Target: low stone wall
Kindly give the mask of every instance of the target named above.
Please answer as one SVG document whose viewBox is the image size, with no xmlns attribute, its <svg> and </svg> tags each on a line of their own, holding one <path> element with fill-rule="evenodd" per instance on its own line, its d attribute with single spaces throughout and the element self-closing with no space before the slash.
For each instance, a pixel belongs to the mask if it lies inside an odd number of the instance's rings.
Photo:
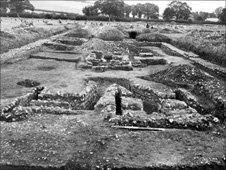
<svg viewBox="0 0 226 170">
<path fill-rule="evenodd" d="M 84 69 L 91 69 L 91 67 L 93 71 L 99 72 L 103 72 L 107 70 L 117 70 L 132 71 L 133 69 L 131 61 L 129 61 L 129 56 L 125 55 L 120 55 L 108 54 L 104 55 L 102 52 L 98 51 L 93 51 L 86 57 L 85 62 L 81 63 L 80 62 L 79 68 Z"/>
<path fill-rule="evenodd" d="M 100 98 L 97 85 L 95 82 L 89 81 L 86 85 L 86 87 L 79 94 L 67 93 L 63 93 L 59 92 L 55 93 L 43 93 L 39 95 L 39 99 L 34 101 L 35 97 L 35 92 L 31 93 L 29 93 L 21 97 L 19 97 L 14 101 L 10 104 L 2 108 L 0 118 L 1 121 L 17 121 L 26 119 L 29 115 L 32 115 L 36 107 L 36 109 L 35 114 L 37 112 L 42 113 L 46 113 L 65 114 L 74 114 L 73 110 L 90 110 L 94 109 L 94 106 L 99 99 Z M 28 108 L 31 107 L 31 109 Z"/>
<path fill-rule="evenodd" d="M 176 56 L 184 57 L 182 54 L 177 52 L 177 50 L 171 48 L 173 47 L 168 45 L 170 44 L 163 44 L 162 42 L 161 47 L 161 49 L 167 54 L 169 55 Z"/>
<path fill-rule="evenodd" d="M 15 121 L 19 119 L 20 119 L 20 115 L 15 115 L 11 113 L 14 109 L 18 107 L 25 106 L 29 105 L 29 104 L 34 98 L 34 94 L 35 92 L 31 93 L 29 93 L 23 96 L 16 98 L 13 102 L 6 106 L 1 109 L 0 117 L 0 121 Z"/>
<path fill-rule="evenodd" d="M 72 109 L 71 105 L 67 102 L 60 101 L 54 100 L 49 101 L 51 100 L 32 100 L 30 103 L 31 106 L 46 107 L 59 107 L 65 109 Z"/>
<path fill-rule="evenodd" d="M 115 125 L 126 126 L 150 127 L 163 128 L 173 128 L 188 129 L 203 130 L 207 130 L 212 128 L 213 126 L 211 121 L 208 121 L 208 118 L 195 112 L 191 113 L 186 113 L 188 112 L 184 111 L 183 114 L 179 114 L 171 116 L 165 116 L 167 115 L 161 113 L 157 113 L 157 112 L 150 115 L 148 115 L 144 112 L 138 111 L 128 111 L 130 112 L 126 113 L 122 116 L 117 116 L 110 119 L 109 118 L 109 122 Z"/>
<path fill-rule="evenodd" d="M 191 52 L 186 52 L 177 48 L 174 46 L 170 44 L 166 43 L 162 43 L 161 46 L 161 47 L 164 51 L 165 52 L 170 55 L 183 57 L 188 59 L 193 58 L 198 58 L 199 56 Z"/>
<path fill-rule="evenodd" d="M 161 42 L 138 42 L 138 45 L 141 46 L 152 46 L 159 47 L 160 48 L 162 44 Z"/>
</svg>

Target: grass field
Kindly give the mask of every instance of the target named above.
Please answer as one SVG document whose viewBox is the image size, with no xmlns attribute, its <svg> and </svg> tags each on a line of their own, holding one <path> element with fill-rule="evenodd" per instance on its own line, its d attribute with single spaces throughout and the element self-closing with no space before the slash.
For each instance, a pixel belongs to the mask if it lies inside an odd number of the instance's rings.
<svg viewBox="0 0 226 170">
<path fill-rule="evenodd" d="M 190 32 L 185 36 L 181 38 L 178 38 L 173 44 L 179 47 L 180 48 L 190 51 L 192 51 L 197 54 L 202 58 L 221 65 L 226 67 L 226 43 L 225 45 L 226 34 L 225 30 L 215 29 L 217 28 L 211 27 L 212 28 L 207 27 L 200 30 L 196 29 Z"/>
<path fill-rule="evenodd" d="M 30 43 L 40 39 L 49 37 L 52 35 L 58 34 L 65 31 L 69 28 L 71 23 L 75 23 L 72 21 L 61 21 L 57 20 L 37 19 L 13 18 L 1 17 L 1 29 L 0 36 L 1 46 L 0 53 L 2 53 L 6 52 L 11 49 L 18 48 L 22 46 Z"/>
</svg>

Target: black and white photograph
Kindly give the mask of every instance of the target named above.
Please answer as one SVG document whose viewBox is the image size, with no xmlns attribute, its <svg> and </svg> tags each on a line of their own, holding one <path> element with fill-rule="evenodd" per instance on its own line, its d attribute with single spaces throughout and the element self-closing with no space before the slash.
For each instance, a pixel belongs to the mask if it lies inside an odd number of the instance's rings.
<svg viewBox="0 0 226 170">
<path fill-rule="evenodd" d="M 68 0 L 0 0 L 0 83 L 0 170 L 7 170 L 226 170 L 226 16 L 226 0 Z"/>
</svg>

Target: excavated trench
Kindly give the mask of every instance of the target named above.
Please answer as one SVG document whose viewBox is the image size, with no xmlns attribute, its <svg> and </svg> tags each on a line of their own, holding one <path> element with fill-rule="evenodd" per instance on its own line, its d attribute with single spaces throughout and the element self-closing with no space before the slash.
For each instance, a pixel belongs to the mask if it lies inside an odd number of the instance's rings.
<svg viewBox="0 0 226 170">
<path fill-rule="evenodd" d="M 214 123 L 212 119 L 215 121 L 214 116 L 218 117 L 221 121 L 224 114 L 224 108 L 217 106 L 206 106 L 198 100 L 193 103 L 189 100 L 189 95 L 187 100 L 184 95 L 189 92 L 178 91 L 180 92 L 175 91 L 171 94 L 166 93 L 165 97 L 161 95 L 160 96 L 156 95 L 159 93 L 158 91 L 154 92 L 151 90 L 145 90 L 147 89 L 142 87 L 138 87 L 127 79 L 121 78 L 99 77 L 90 77 L 89 79 L 96 82 L 100 85 L 104 85 L 104 90 L 108 86 L 115 83 L 119 85 L 132 92 L 132 98 L 136 98 L 142 101 L 143 110 L 146 114 L 147 119 L 138 118 L 138 120 L 132 119 L 126 116 L 121 119 L 118 123 L 120 124 L 140 126 L 147 126 L 143 123 L 149 120 L 147 118 L 156 119 L 158 122 L 147 122 L 148 126 L 155 127 L 180 128 L 184 129 L 205 130 L 210 130 L 212 125 L 211 126 L 210 121 Z M 121 115 L 121 100 L 116 94 L 115 98 L 116 106 L 116 114 Z M 213 110 L 213 107 L 218 109 L 213 112 L 205 112 L 210 109 Z M 190 119 L 190 114 L 194 114 L 195 117 L 194 120 Z M 177 120 L 175 118 L 180 115 L 185 115 Z M 169 117 L 161 117 L 163 113 L 169 116 Z M 163 101 L 168 102 L 172 102 L 165 105 Z M 168 109 L 171 107 L 176 107 L 172 110 Z M 126 123 L 127 119 L 130 121 Z M 138 122 L 134 124 L 133 121 Z M 142 115 L 142 112 L 138 113 Z M 184 120 L 181 123 L 180 120 Z M 166 110 L 163 109 L 166 107 Z M 177 102 L 174 104 L 172 103 Z M 171 113 L 172 115 L 170 118 Z M 184 116 L 187 115 L 188 117 Z M 196 122 L 199 121 L 199 123 Z"/>
<path fill-rule="evenodd" d="M 106 165 L 105 168 L 108 169 L 120 170 L 121 169 L 135 169 L 166 170 L 197 170 L 224 170 L 225 168 L 225 161 L 224 159 L 222 163 L 214 163 L 216 162 L 200 165 L 190 165 L 182 166 L 178 165 L 172 166 L 163 166 L 143 167 L 137 168 L 129 167 L 114 168 L 114 166 Z M 120 78 L 96 77 L 92 77 L 88 79 L 94 81 L 97 83 L 97 90 L 95 94 L 95 100 L 91 99 L 92 100 L 92 104 L 86 105 L 87 106 L 85 110 L 89 109 L 93 110 L 95 108 L 93 108 L 97 101 L 99 100 L 103 93 L 104 89 L 110 85 L 114 83 L 116 83 L 124 87 L 132 92 L 134 87 L 133 86 L 131 82 L 127 79 Z M 45 168 L 41 167 L 21 166 L 0 166 L 3 168 L 7 170 L 21 169 L 28 169 L 26 170 L 35 169 L 39 170 L 45 169 L 49 170 L 56 169 L 56 170 L 61 169 L 67 170 L 74 169 L 90 169 L 91 167 L 86 166 L 86 168 L 78 163 L 69 161 L 66 165 L 58 168 L 53 168 L 47 167 Z M 121 114 L 122 106 L 121 97 L 120 93 L 115 95 L 116 109 L 116 114 Z M 148 100 L 143 100 L 144 106 L 144 111 L 148 113 L 152 113 L 156 108 L 149 107 L 151 103 L 152 105 L 152 101 Z M 60 95 L 59 95 L 55 98 L 61 98 L 65 100 L 64 96 Z M 139 97 L 141 96 L 134 95 L 134 92 L 133 94 L 134 98 L 135 97 Z M 42 96 L 42 99 L 46 99 L 44 98 L 48 96 Z M 71 96 L 67 96 L 67 98 L 69 97 Z M 146 97 L 145 94 L 144 97 Z"/>
<path fill-rule="evenodd" d="M 94 81 L 101 85 L 104 85 L 105 88 L 110 85 L 115 83 L 123 87 L 132 92 L 132 97 L 142 99 L 144 103 L 144 111 L 148 112 L 146 113 L 151 113 L 155 111 L 157 111 L 157 103 L 160 101 L 156 98 L 159 98 L 154 94 L 151 95 L 153 96 L 146 96 L 144 91 L 141 90 L 143 89 L 135 89 L 135 85 L 134 87 L 133 84 L 130 80 L 124 78 L 120 78 L 102 77 L 89 77 L 88 79 L 92 81 Z"/>
<path fill-rule="evenodd" d="M 25 120 L 30 112 L 39 113 L 63 114 L 70 115 L 76 115 L 78 110 L 94 110 L 94 107 L 103 95 L 107 87 L 115 83 L 123 87 L 132 92 L 132 97 L 137 98 L 142 100 L 143 104 L 143 109 L 148 115 L 159 111 L 159 107 L 160 99 L 156 94 L 152 93 L 147 93 L 142 89 L 137 88 L 130 80 L 122 78 L 100 77 L 89 77 L 87 82 L 94 81 L 95 83 L 87 86 L 81 93 L 77 94 L 66 93 L 58 94 L 46 94 L 41 93 L 38 98 L 40 100 L 35 100 L 34 94 L 29 94 L 24 97 L 17 99 L 13 104 L 9 105 L 3 109 L 5 115 L 1 116 L 0 120 L 9 122 L 14 121 Z M 221 170 L 225 169 L 225 159 L 222 162 L 218 164 L 214 162 L 213 163 L 197 165 L 193 166 L 193 165 L 180 166 L 182 165 L 174 166 L 161 166 L 137 168 L 130 167 L 112 168 L 104 167 L 104 169 L 115 169 L 113 170 L 122 169 L 144 169 L 167 170 L 165 169 L 174 170 L 210 170 L 212 169 Z M 75 163 L 69 161 L 65 166 L 57 168 L 43 167 L 17 166 L 0 166 L 4 169 L 10 170 L 17 169 L 28 169 L 26 170 L 35 169 L 62 169 L 66 170 L 73 169 L 87 169 Z M 122 95 L 120 90 L 114 96 L 115 103 L 116 109 L 116 115 L 122 115 Z M 59 50 L 72 50 L 70 49 L 66 49 L 66 46 L 55 44 L 46 44 L 51 48 Z M 128 33 L 130 38 L 135 39 L 138 33 L 136 31 L 132 31 Z M 38 68 L 39 70 L 48 71 L 55 68 L 43 66 Z M 19 109 L 15 110 L 18 106 L 22 106 L 22 111 Z M 187 88 L 186 84 L 182 84 L 182 86 L 176 86 Z M 14 110 L 15 115 L 10 115 L 9 113 Z M 177 95 L 174 99 L 181 99 Z M 63 108 L 62 110 L 58 109 L 59 106 Z M 66 42 L 65 44 L 72 43 L 70 42 Z"/>
<path fill-rule="evenodd" d="M 129 38 L 133 39 L 137 39 L 136 38 L 138 34 L 138 32 L 134 31 L 130 31 L 129 33 L 128 31 L 129 37 Z"/>
<path fill-rule="evenodd" d="M 154 94 L 150 94 L 150 92 L 148 97 L 143 90 L 138 88 L 135 88 L 132 84 L 130 80 L 122 78 L 118 78 L 102 77 L 91 77 L 88 79 L 96 82 L 101 85 L 104 85 L 104 90 L 108 86 L 115 83 L 123 87 L 132 92 L 132 97 L 141 99 L 143 102 L 143 107 L 144 111 L 148 114 L 152 114 L 154 112 L 158 112 L 159 110 L 159 105 L 160 101 L 156 95 Z M 122 107 L 121 106 L 120 103 L 120 98 L 119 101 L 116 101 L 118 108 Z M 119 108 L 119 115 L 121 113 Z"/>
</svg>

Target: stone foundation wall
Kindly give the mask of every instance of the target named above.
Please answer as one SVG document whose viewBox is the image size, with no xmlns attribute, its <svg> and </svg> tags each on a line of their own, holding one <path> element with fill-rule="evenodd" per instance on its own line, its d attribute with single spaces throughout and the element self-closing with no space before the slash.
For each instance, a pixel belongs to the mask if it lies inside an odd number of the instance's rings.
<svg viewBox="0 0 226 170">
<path fill-rule="evenodd" d="M 171 45 L 164 43 L 162 43 L 161 48 L 165 53 L 173 56 L 178 56 L 183 57 L 185 56 L 180 53 L 175 49 L 171 48 Z"/>
<path fill-rule="evenodd" d="M 90 110 L 94 109 L 94 106 L 99 99 L 100 98 L 97 84 L 94 82 L 90 82 L 90 81 L 86 84 L 86 88 L 83 89 L 81 93 L 77 94 L 69 93 L 63 93 L 59 92 L 55 93 L 43 93 L 39 95 L 39 99 L 34 101 L 35 97 L 35 90 L 33 93 L 29 93 L 21 97 L 19 97 L 14 101 L 8 105 L 1 109 L 0 120 L 3 121 L 17 121 L 26 119 L 28 116 L 38 112 L 40 113 L 67 114 L 76 114 L 75 110 Z"/>
<path fill-rule="evenodd" d="M 0 117 L 0 121 L 13 121 L 13 119 L 17 120 L 16 119 L 15 117 L 20 117 L 20 115 L 15 115 L 11 113 L 15 108 L 20 107 L 26 106 L 30 104 L 29 103 L 34 99 L 34 94 L 35 92 L 31 93 L 29 93 L 23 96 L 16 98 L 13 102 L 6 106 L 1 109 Z"/>
<path fill-rule="evenodd" d="M 170 44 L 166 43 L 162 43 L 161 46 L 161 47 L 164 51 L 165 52 L 170 55 L 175 56 L 183 57 L 188 59 L 192 58 L 196 58 L 199 57 L 199 56 L 191 52 L 187 52 L 179 49 Z"/>
</svg>

